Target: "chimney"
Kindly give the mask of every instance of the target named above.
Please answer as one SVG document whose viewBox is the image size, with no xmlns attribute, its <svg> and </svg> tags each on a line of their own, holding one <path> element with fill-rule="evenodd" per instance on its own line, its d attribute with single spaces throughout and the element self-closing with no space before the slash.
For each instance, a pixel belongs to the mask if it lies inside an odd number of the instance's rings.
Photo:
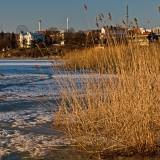
<svg viewBox="0 0 160 160">
<path fill-rule="evenodd" d="M 41 20 L 39 20 L 39 31 L 41 31 Z"/>
<path fill-rule="evenodd" d="M 69 18 L 67 18 L 67 31 L 68 33 L 69 25 Z"/>
</svg>

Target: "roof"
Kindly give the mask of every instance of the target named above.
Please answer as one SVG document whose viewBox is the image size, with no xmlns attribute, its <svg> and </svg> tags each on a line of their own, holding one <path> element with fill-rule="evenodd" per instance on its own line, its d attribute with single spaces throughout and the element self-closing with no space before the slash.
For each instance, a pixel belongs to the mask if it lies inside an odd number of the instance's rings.
<svg viewBox="0 0 160 160">
<path fill-rule="evenodd" d="M 37 33 L 45 35 L 47 32 L 47 30 L 42 30 L 44 31 L 35 31 L 35 33 Z"/>
<path fill-rule="evenodd" d="M 30 32 L 26 32 L 28 33 L 20 33 L 24 36 L 25 36 L 29 34 L 32 36 L 36 37 L 37 36 L 43 35 L 44 36 L 43 34 L 36 33 Z"/>
<path fill-rule="evenodd" d="M 125 30 L 125 28 L 118 26 L 120 27 L 108 26 L 103 26 L 102 28 L 105 30 Z"/>
<path fill-rule="evenodd" d="M 33 36 L 35 37 L 38 36 L 43 35 L 44 37 L 44 34 L 34 33 L 30 33 L 32 37 Z"/>
</svg>

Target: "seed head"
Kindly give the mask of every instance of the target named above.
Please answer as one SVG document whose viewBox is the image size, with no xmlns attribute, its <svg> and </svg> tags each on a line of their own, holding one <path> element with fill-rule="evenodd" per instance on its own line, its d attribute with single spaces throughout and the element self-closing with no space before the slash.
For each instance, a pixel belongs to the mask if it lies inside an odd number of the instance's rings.
<svg viewBox="0 0 160 160">
<path fill-rule="evenodd" d="M 103 23 L 105 27 L 107 24 L 107 22 L 105 21 Z"/>
<path fill-rule="evenodd" d="M 85 4 L 83 5 L 86 10 L 87 10 L 87 6 Z"/>
<path fill-rule="evenodd" d="M 101 12 L 100 14 L 103 19 L 104 17 L 104 16 Z"/>
<path fill-rule="evenodd" d="M 103 16 L 99 15 L 99 21 L 102 21 L 102 17 Z"/>
<path fill-rule="evenodd" d="M 136 18 L 134 18 L 134 21 L 138 29 L 138 22 Z"/>
<path fill-rule="evenodd" d="M 99 24 L 97 22 L 96 24 L 97 28 L 99 28 Z"/>
<path fill-rule="evenodd" d="M 112 17 L 109 11 L 108 15 L 108 19 L 112 21 Z"/>
<path fill-rule="evenodd" d="M 135 18 L 134 17 L 134 22 L 137 23 L 137 19 Z"/>
<path fill-rule="evenodd" d="M 95 23 L 98 23 L 98 20 L 96 16 L 95 21 Z"/>
<path fill-rule="evenodd" d="M 126 24 L 123 18 L 121 18 L 122 23 L 125 25 L 126 25 Z"/>
<path fill-rule="evenodd" d="M 132 21 L 130 21 L 130 26 L 133 30 L 134 27 Z"/>
</svg>

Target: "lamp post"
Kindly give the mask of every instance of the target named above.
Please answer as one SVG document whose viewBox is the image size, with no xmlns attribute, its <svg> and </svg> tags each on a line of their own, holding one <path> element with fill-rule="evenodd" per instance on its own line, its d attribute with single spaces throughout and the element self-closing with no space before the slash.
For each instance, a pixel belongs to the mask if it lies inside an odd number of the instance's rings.
<svg viewBox="0 0 160 160">
<path fill-rule="evenodd" d="M 152 33 L 151 24 L 149 19 L 147 22 L 150 26 L 151 34 L 151 40 L 153 40 Z"/>
<path fill-rule="evenodd" d="M 151 31 L 151 24 L 149 19 L 147 22 L 149 24 L 150 28 Z"/>
</svg>

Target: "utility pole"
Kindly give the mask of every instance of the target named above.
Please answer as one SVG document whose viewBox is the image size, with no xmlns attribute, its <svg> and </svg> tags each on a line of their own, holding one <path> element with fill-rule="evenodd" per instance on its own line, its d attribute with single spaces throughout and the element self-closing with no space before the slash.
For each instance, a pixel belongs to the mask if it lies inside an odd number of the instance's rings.
<svg viewBox="0 0 160 160">
<path fill-rule="evenodd" d="M 151 31 L 152 29 L 151 28 L 151 24 L 149 19 L 147 22 L 149 24 L 150 28 Z"/>
<path fill-rule="evenodd" d="M 158 12 L 160 12 L 160 5 L 158 8 Z M 158 34 L 160 32 L 158 28 Z M 159 27 L 160 29 L 160 24 Z"/>
<path fill-rule="evenodd" d="M 127 29 L 129 25 L 129 17 L 128 8 L 128 4 L 126 7 L 126 19 Z"/>
</svg>

